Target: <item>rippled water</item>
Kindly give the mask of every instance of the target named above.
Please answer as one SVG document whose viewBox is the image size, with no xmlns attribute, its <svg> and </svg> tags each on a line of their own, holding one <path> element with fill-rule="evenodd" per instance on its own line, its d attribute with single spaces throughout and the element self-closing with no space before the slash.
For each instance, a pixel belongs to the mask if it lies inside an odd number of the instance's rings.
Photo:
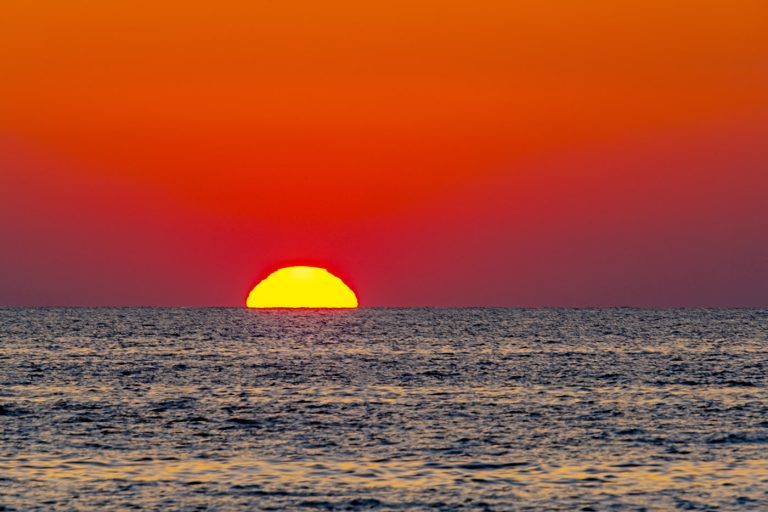
<svg viewBox="0 0 768 512">
<path fill-rule="evenodd" d="M 139 508 L 169 510 L 319 509 L 324 510 L 453 509 L 480 510 L 768 510 L 768 310 L 646 310 L 364 309 L 352 311 L 252 311 L 237 309 L 0 309 L 0 510 L 105 510 Z"/>
</svg>

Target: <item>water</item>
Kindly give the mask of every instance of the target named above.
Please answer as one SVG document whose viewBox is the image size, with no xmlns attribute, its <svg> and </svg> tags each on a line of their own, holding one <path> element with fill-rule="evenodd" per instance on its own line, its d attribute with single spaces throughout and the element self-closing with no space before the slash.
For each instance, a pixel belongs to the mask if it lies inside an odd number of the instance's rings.
<svg viewBox="0 0 768 512">
<path fill-rule="evenodd" d="M 0 510 L 243 510 L 247 509 L 358 510 L 768 510 L 768 310 L 585 310 L 425 309 L 333 311 L 260 312 L 237 309 L 0 309 Z"/>
</svg>

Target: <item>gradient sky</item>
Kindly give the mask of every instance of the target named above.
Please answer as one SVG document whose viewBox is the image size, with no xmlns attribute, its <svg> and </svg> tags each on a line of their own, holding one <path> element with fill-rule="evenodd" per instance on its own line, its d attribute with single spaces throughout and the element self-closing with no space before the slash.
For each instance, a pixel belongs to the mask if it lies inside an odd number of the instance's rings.
<svg viewBox="0 0 768 512">
<path fill-rule="evenodd" d="M 321 264 L 344 276 L 357 291 L 363 306 L 610 306 L 768 306 L 768 3 L 764 0 L 653 0 L 379 1 L 7 0 L 0 16 L 0 305 L 242 305 L 252 282 L 280 262 Z"/>
</svg>

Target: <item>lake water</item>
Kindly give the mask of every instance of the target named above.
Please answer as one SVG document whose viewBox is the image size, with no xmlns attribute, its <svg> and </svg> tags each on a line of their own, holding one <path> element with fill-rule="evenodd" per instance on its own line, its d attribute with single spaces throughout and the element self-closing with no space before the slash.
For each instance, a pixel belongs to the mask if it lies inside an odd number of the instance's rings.
<svg viewBox="0 0 768 512">
<path fill-rule="evenodd" d="M 250 311 L 242 309 L 104 309 L 0 309 L 0 510 L 490 510 L 768 510 L 768 310 L 669 310 L 363 309 L 351 311 Z"/>
</svg>

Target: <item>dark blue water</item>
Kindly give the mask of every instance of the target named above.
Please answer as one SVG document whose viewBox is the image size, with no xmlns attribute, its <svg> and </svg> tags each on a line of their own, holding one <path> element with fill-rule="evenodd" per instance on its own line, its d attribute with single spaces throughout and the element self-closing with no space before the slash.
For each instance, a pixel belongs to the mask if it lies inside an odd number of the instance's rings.
<svg viewBox="0 0 768 512">
<path fill-rule="evenodd" d="M 646 310 L 364 309 L 352 311 L 252 311 L 236 309 L 0 309 L 0 510 L 286 510 L 768 510 L 768 310 Z"/>
</svg>

